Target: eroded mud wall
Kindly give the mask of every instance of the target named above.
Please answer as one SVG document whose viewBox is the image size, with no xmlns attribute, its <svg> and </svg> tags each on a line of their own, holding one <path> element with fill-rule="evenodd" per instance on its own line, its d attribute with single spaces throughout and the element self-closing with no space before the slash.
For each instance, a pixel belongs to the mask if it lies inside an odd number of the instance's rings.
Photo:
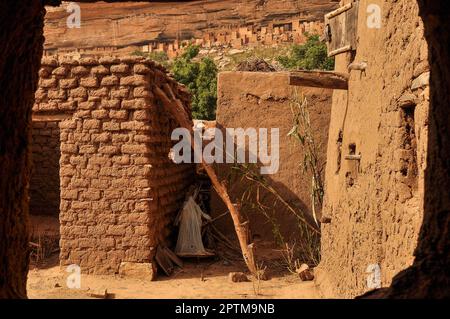
<svg viewBox="0 0 450 319">
<path fill-rule="evenodd" d="M 279 169 L 275 174 L 261 175 L 269 187 L 273 187 L 280 196 L 299 212 L 303 211 L 311 218 L 312 208 L 311 189 L 312 179 L 311 170 L 305 173 L 303 169 L 305 152 L 300 142 L 293 136 L 288 136 L 294 125 L 294 113 L 299 111 L 293 103 L 302 100 L 302 96 L 307 99 L 312 131 L 317 147 L 320 166 L 325 164 L 326 146 L 331 107 L 331 90 L 289 86 L 287 73 L 237 72 L 223 72 L 219 74 L 218 89 L 217 127 L 225 132 L 225 128 L 233 128 L 254 129 L 267 128 L 269 136 L 271 128 L 279 128 Z M 278 240 L 280 232 L 285 241 L 298 241 L 299 223 L 296 217 L 271 193 L 261 188 L 258 193 L 255 188 L 257 184 L 246 179 L 242 173 L 236 173 L 231 164 L 221 164 L 216 167 L 218 172 L 223 178 L 230 177 L 229 189 L 233 199 L 242 203 L 242 209 L 249 217 L 252 234 L 265 241 Z M 212 208 L 213 214 L 219 215 L 227 210 L 218 196 L 213 193 L 212 200 Z M 221 230 L 225 233 L 234 236 L 234 230 L 231 221 L 226 217 L 217 222 Z M 320 217 L 320 204 L 315 209 Z M 268 209 L 261 210 L 261 206 Z"/>
<path fill-rule="evenodd" d="M 370 289 L 366 282 L 368 277 L 378 265 L 381 270 L 381 283 L 383 287 L 389 286 L 394 275 L 412 264 L 423 215 L 425 184 L 425 170 L 427 166 L 429 87 L 428 47 L 424 37 L 424 27 L 420 17 L 418 5 L 413 1 L 370 1 L 360 0 L 358 30 L 358 46 L 354 58 L 347 54 L 337 55 L 336 71 L 347 72 L 348 63 L 366 61 L 368 66 L 365 72 L 351 71 L 348 92 L 334 91 L 327 160 L 325 200 L 323 215 L 331 218 L 331 224 L 322 224 L 322 262 L 317 272 L 321 287 L 327 296 L 342 297 L 353 297 Z M 368 4 L 377 4 L 381 9 L 381 29 L 369 28 L 367 22 L 368 16 L 366 12 Z M 361 161 L 346 160 L 345 155 L 361 155 Z"/>
</svg>

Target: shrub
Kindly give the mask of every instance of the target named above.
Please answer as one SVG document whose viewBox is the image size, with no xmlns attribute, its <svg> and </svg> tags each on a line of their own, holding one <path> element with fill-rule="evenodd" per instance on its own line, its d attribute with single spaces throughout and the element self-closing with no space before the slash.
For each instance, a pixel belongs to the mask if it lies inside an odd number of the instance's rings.
<svg viewBox="0 0 450 319">
<path fill-rule="evenodd" d="M 218 71 L 214 61 L 209 58 L 204 58 L 199 61 L 194 61 L 200 51 L 198 46 L 189 45 L 185 50 L 182 55 L 174 60 L 171 69 L 175 79 L 179 82 L 184 84 L 188 88 L 192 95 L 192 116 L 196 119 L 211 120 L 215 119 L 215 115 L 217 98 L 217 75 Z"/>
<path fill-rule="evenodd" d="M 318 35 L 312 35 L 307 37 L 307 42 L 302 45 L 292 45 L 291 49 L 288 55 L 277 57 L 277 61 L 285 68 L 291 70 L 299 69 L 310 70 L 316 69 L 321 70 L 334 70 L 334 59 L 328 57 L 326 45 L 322 42 L 320 40 Z"/>
</svg>

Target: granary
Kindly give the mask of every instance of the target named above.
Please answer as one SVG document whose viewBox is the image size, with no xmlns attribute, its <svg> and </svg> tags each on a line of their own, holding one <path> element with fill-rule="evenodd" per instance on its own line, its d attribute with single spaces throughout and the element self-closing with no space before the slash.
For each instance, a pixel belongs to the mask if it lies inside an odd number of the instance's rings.
<svg viewBox="0 0 450 319">
<path fill-rule="evenodd" d="M 111 58 L 105 57 L 99 59 L 59 60 L 43 58 L 35 104 L 33 108 L 33 171 L 30 186 L 31 214 L 43 214 L 59 216 L 60 226 L 60 265 L 78 264 L 82 272 L 102 274 L 118 272 L 122 263 L 151 263 L 157 246 L 164 243 L 170 232 L 170 227 L 185 197 L 185 192 L 192 181 L 194 171 L 191 164 L 175 164 L 167 157 L 172 146 L 171 133 L 177 126 L 153 92 L 156 87 L 171 94 L 189 111 L 189 95 L 185 89 L 167 75 L 164 69 L 151 61 L 140 57 Z"/>
</svg>

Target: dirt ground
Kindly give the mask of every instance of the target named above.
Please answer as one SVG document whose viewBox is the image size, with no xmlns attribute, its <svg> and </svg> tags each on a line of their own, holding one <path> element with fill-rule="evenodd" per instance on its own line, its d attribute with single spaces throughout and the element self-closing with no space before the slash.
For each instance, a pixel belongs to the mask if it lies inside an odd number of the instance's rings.
<svg viewBox="0 0 450 319">
<path fill-rule="evenodd" d="M 124 299 L 151 299 L 155 298 L 168 299 L 211 298 L 235 298 L 239 299 L 252 298 L 272 298 L 301 299 L 305 298 L 312 299 L 320 298 L 320 295 L 313 282 L 302 282 L 297 275 L 287 273 L 274 275 L 270 280 L 266 281 L 255 282 L 232 283 L 228 279 L 228 272 L 233 271 L 244 270 L 220 261 L 193 261 L 184 264 L 183 269 L 178 269 L 170 278 L 160 274 L 156 281 L 148 281 L 110 276 L 81 275 L 81 289 L 69 289 L 66 285 L 66 281 L 69 274 L 57 265 L 40 268 L 30 269 L 28 276 L 28 297 L 32 299 L 89 299 L 91 293 L 98 293 L 107 290 L 107 298 Z M 57 263 L 58 256 L 54 255 L 51 260 Z"/>
<path fill-rule="evenodd" d="M 298 275 L 290 273 L 283 261 L 283 254 L 269 242 L 258 242 L 258 249 L 259 262 L 266 266 L 270 280 L 235 283 L 229 281 L 228 276 L 229 272 L 245 272 L 246 268 L 239 254 L 227 252 L 225 248 L 218 249 L 228 257 L 203 259 L 192 259 L 184 260 L 183 268 L 176 268 L 173 274 L 169 277 L 158 273 L 156 281 L 147 281 L 130 278 L 123 278 L 117 275 L 81 275 L 81 289 L 67 289 L 67 280 L 71 273 L 66 272 L 65 268 L 59 266 L 58 244 L 59 234 L 59 220 L 53 216 L 31 216 L 31 221 L 33 231 L 32 241 L 45 248 L 41 250 L 34 249 L 31 255 L 31 264 L 28 276 L 27 289 L 28 297 L 32 299 L 85 299 L 92 298 L 93 293 L 97 295 L 107 290 L 106 298 L 125 299 L 150 299 L 154 298 L 167 299 L 233 298 L 237 299 L 256 298 L 314 299 L 322 297 L 313 282 L 302 282 Z"/>
</svg>

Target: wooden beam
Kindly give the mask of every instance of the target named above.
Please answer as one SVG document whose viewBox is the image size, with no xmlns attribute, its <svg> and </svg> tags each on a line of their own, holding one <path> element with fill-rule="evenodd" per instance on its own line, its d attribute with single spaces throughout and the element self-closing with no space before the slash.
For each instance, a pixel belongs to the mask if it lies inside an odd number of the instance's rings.
<svg viewBox="0 0 450 319">
<path fill-rule="evenodd" d="M 295 71 L 289 73 L 289 84 L 294 86 L 315 87 L 333 89 L 348 90 L 348 75 L 346 74 L 328 71 Z"/>
</svg>

